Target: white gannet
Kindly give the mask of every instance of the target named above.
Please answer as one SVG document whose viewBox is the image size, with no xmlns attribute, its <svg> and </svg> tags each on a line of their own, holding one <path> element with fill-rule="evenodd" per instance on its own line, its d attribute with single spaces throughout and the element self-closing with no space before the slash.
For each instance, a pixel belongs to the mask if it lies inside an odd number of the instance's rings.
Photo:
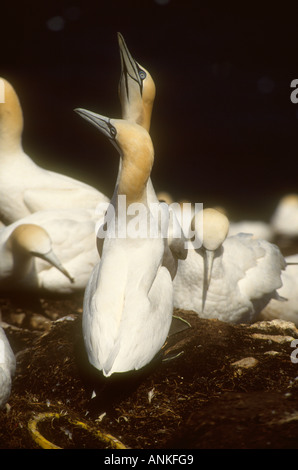
<svg viewBox="0 0 298 470">
<path fill-rule="evenodd" d="M 281 302 L 275 299 L 270 300 L 266 307 L 260 312 L 260 319 L 267 320 L 280 319 L 293 322 L 298 328 L 298 254 L 285 257 L 287 265 L 286 270 L 282 272 L 281 278 L 282 280 L 282 287 L 276 290 L 281 298 Z"/>
<path fill-rule="evenodd" d="M 12 381 L 16 368 L 16 359 L 9 342 L 4 331 L 0 325 L 0 408 L 4 407 L 8 401 L 11 393 Z"/>
<path fill-rule="evenodd" d="M 85 292 L 83 312 L 83 332 L 86 349 L 90 363 L 107 377 L 113 374 L 140 369 L 150 363 L 163 346 L 171 326 L 173 307 L 173 288 L 170 273 L 162 264 L 164 249 L 164 240 L 159 232 L 157 237 L 148 236 L 136 238 L 127 232 L 126 237 L 112 236 L 106 235 L 103 243 L 101 259 L 94 269 Z M 116 146 L 122 161 L 111 203 L 115 211 L 115 223 L 126 230 L 131 219 L 126 213 L 134 203 L 141 203 L 147 218 L 150 213 L 150 203 L 147 196 L 147 182 L 150 175 L 154 157 L 152 141 L 147 131 L 136 123 L 123 120 L 110 119 L 86 110 L 76 109 L 78 113 L 97 127 Z M 125 214 L 120 211 L 119 196 L 126 196 Z"/>
<path fill-rule="evenodd" d="M 136 123 L 143 127 L 149 132 L 150 128 L 152 113 L 156 92 L 155 84 L 152 77 L 148 71 L 134 59 L 129 51 L 122 35 L 118 32 L 118 39 L 121 61 L 121 72 L 118 91 L 122 112 L 122 118 Z M 170 213 L 169 234 L 165 249 L 164 264 L 170 271 L 172 278 L 175 276 L 178 264 L 178 259 L 185 259 L 187 255 L 186 242 L 186 237 L 180 226 L 180 222 L 176 215 L 176 212 L 170 206 Z M 150 176 L 147 183 L 147 194 L 148 200 L 152 203 L 159 203 L 151 178 Z M 119 171 L 122 169 L 120 165 Z"/>
<path fill-rule="evenodd" d="M 53 293 L 68 294 L 85 289 L 88 280 L 94 266 L 99 258 L 96 247 L 96 227 L 97 217 L 93 210 L 76 209 L 71 210 L 49 211 L 36 212 L 0 229 L 0 252 L 1 256 L 0 275 L 0 290 L 35 289 Z"/>
<path fill-rule="evenodd" d="M 294 238 L 298 237 L 298 194 L 288 194 L 281 198 L 271 218 L 270 222 L 275 235 L 290 238 Z"/>
<path fill-rule="evenodd" d="M 109 202 L 108 198 L 96 189 L 84 183 L 67 176 L 44 169 L 35 164 L 31 158 L 24 152 L 22 144 L 23 122 L 23 112 L 17 95 L 11 84 L 3 78 L 1 80 L 4 85 L 4 103 L 0 103 L 0 220 L 7 225 L 38 210 L 53 209 L 88 208 L 96 208 L 100 202 Z"/>
<path fill-rule="evenodd" d="M 174 306 L 182 309 L 196 311 L 201 318 L 214 318 L 231 323 L 252 322 L 260 311 L 266 306 L 270 299 L 279 297 L 277 291 L 281 286 L 281 272 L 286 268 L 286 263 L 277 246 L 264 240 L 252 238 L 249 234 L 241 234 L 226 238 L 229 230 L 229 221 L 225 215 L 213 209 L 203 209 L 203 238 L 201 248 L 189 249 L 186 261 L 179 261 L 177 274 L 173 282 L 174 286 Z"/>
</svg>

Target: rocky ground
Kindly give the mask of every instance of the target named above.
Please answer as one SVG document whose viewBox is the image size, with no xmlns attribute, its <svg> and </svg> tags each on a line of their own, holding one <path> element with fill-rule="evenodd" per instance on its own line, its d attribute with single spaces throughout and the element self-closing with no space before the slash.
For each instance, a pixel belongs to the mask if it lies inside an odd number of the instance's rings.
<svg viewBox="0 0 298 470">
<path fill-rule="evenodd" d="M 115 376 L 105 381 L 88 363 L 82 342 L 81 323 L 83 295 L 64 298 L 32 298 L 1 296 L 0 304 L 5 330 L 17 358 L 17 368 L 9 403 L 0 413 L 0 449 L 74 448 L 121 449 L 281 449 L 298 448 L 298 364 L 290 359 L 295 352 L 292 341 L 298 337 L 298 331 L 294 324 L 278 320 L 258 322 L 252 325 L 231 325 L 215 320 L 202 320 L 194 312 L 175 311 L 176 315 L 188 321 L 189 327 L 170 336 L 161 353 L 149 367 L 137 373 Z"/>
<path fill-rule="evenodd" d="M 260 322 L 250 326 L 246 325 L 232 326 L 216 320 L 200 320 L 195 313 L 179 311 L 174 312 L 190 322 L 190 328 L 172 335 L 150 369 L 124 377 L 114 377 L 102 390 L 102 379 L 88 366 L 81 340 L 82 297 L 64 299 L 42 299 L 34 306 L 26 305 L 26 301 L 19 300 L 18 305 L 10 298 L 2 298 L 0 304 L 6 333 L 17 356 L 17 369 L 8 406 L 0 412 L 0 448 L 22 448 L 32 449 L 41 447 L 80 448 L 107 448 L 124 447 L 132 449 L 271 448 L 298 448 L 298 364 L 291 362 L 291 341 L 298 337 L 298 331 L 293 324 L 280 321 Z M 96 397 L 92 398 L 92 389 L 96 389 Z"/>
</svg>

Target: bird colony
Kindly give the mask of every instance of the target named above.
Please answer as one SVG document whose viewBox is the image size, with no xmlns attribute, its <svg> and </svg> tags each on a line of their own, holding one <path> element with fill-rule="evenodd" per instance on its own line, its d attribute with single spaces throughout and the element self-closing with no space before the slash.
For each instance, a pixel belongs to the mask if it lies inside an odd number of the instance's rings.
<svg viewBox="0 0 298 470">
<path fill-rule="evenodd" d="M 107 117 L 90 110 L 78 108 L 74 112 L 94 126 L 115 148 L 115 158 L 120 159 L 113 195 L 111 199 L 98 190 L 80 181 L 38 166 L 22 147 L 23 115 L 19 99 L 13 87 L 5 78 L 1 79 L 4 100 L 0 104 L 0 249 L 1 253 L 0 288 L 2 292 L 38 291 L 54 294 L 68 294 L 84 290 L 82 321 L 83 339 L 89 361 L 104 377 L 140 369 L 149 364 L 162 349 L 174 319 L 174 308 L 196 312 L 199 317 L 233 323 L 254 322 L 261 313 L 270 318 L 283 318 L 298 323 L 298 255 L 285 259 L 272 240 L 277 235 L 298 237 L 298 196 L 292 195 L 281 200 L 269 224 L 256 221 L 230 222 L 222 209 L 174 202 L 168 194 L 156 194 L 151 176 L 154 159 L 154 146 L 149 132 L 156 88 L 150 73 L 132 57 L 122 35 L 118 33 L 121 69 L 118 92 L 121 106 L 121 117 Z M 16 361 L 4 331 L 0 326 L 0 406 L 4 406 L 9 399 Z"/>
</svg>

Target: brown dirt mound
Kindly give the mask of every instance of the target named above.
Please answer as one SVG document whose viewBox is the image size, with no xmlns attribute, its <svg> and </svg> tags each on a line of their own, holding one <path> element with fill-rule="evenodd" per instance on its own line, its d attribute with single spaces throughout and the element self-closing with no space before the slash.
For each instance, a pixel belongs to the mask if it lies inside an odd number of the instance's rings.
<svg viewBox="0 0 298 470">
<path fill-rule="evenodd" d="M 42 447 L 81 448 L 179 449 L 222 448 L 298 448 L 298 365 L 291 362 L 291 340 L 298 337 L 298 331 L 293 324 L 277 321 L 235 326 L 218 321 L 200 319 L 193 312 L 175 311 L 177 315 L 188 320 L 192 327 L 170 337 L 160 355 L 148 368 L 136 373 L 115 375 L 107 381 L 88 364 L 82 343 L 81 328 L 82 296 L 66 299 L 43 299 L 30 305 L 22 300 L 16 305 L 9 297 L 1 299 L 2 320 L 7 322 L 5 330 L 17 357 L 17 370 L 8 407 L 0 411 L 0 447 L 33 449 Z M 96 397 L 92 398 L 92 390 L 96 390 Z"/>
</svg>

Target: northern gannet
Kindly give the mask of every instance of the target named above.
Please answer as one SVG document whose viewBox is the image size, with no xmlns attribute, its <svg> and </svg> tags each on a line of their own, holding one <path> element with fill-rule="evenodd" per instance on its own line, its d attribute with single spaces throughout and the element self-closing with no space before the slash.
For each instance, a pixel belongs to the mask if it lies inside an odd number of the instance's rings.
<svg viewBox="0 0 298 470">
<path fill-rule="evenodd" d="M 136 123 L 143 127 L 149 132 L 150 128 L 152 113 L 156 92 L 155 84 L 152 77 L 149 72 L 132 57 L 122 35 L 118 32 L 118 39 L 121 61 L 121 72 L 118 90 L 122 112 L 122 118 Z M 186 237 L 181 227 L 180 231 L 180 223 L 176 215 L 175 211 L 170 208 L 169 236 L 165 247 L 164 264 L 170 271 L 172 278 L 176 275 L 178 263 L 178 259 L 185 259 L 187 255 L 186 242 Z M 159 202 L 150 176 L 147 183 L 147 193 L 148 201 L 155 203 Z M 180 237 L 176 236 L 180 233 Z"/>
<path fill-rule="evenodd" d="M 86 349 L 90 363 L 107 377 L 115 373 L 120 373 L 140 369 L 149 364 L 163 346 L 171 326 L 173 307 L 173 288 L 170 273 L 162 264 L 164 252 L 164 240 L 160 233 L 160 226 L 158 222 L 158 237 L 144 237 L 136 238 L 128 233 L 122 238 L 105 235 L 101 259 L 94 269 L 85 291 L 83 313 L 83 332 Z M 111 203 L 115 211 L 115 223 L 126 230 L 131 219 L 126 213 L 134 203 L 140 203 L 145 210 L 146 218 L 150 213 L 150 203 L 147 196 L 147 182 L 150 176 L 154 155 L 152 141 L 147 131 L 139 125 L 130 121 L 109 119 L 105 117 L 83 109 L 76 109 L 78 113 L 93 124 L 114 144 L 121 156 L 121 164 L 113 197 Z M 126 196 L 125 215 L 120 211 L 119 196 Z"/>
<path fill-rule="evenodd" d="M 5 78 L 0 78 L 0 80 L 4 85 L 4 102 L 0 104 L 0 220 L 7 225 L 36 211 L 52 209 L 96 208 L 98 204 L 104 202 L 108 203 L 109 199 L 96 189 L 84 183 L 67 176 L 44 169 L 35 164 L 33 160 L 24 152 L 22 144 L 23 124 L 23 114 L 19 99 L 12 85 Z"/>
<path fill-rule="evenodd" d="M 0 408 L 3 408 L 7 403 L 11 394 L 12 380 L 15 373 L 16 367 L 16 359 L 9 342 L 3 329 L 0 325 Z"/>
<path fill-rule="evenodd" d="M 277 246 L 264 240 L 252 238 L 249 234 L 241 234 L 226 238 L 229 230 L 229 223 L 227 217 L 214 209 L 203 209 L 203 239 L 201 248 L 189 249 L 187 259 L 179 263 L 177 274 L 173 282 L 174 286 L 174 306 L 178 308 L 196 311 L 201 318 L 214 318 L 231 323 L 252 322 L 272 298 L 279 298 L 277 291 L 282 285 L 281 274 L 286 267 L 286 262 Z"/>
<path fill-rule="evenodd" d="M 152 113 L 156 92 L 155 84 L 152 77 L 149 72 L 134 59 L 129 51 L 122 35 L 118 32 L 118 40 L 121 62 L 121 73 L 119 82 L 118 91 L 122 112 L 122 118 L 126 120 L 131 120 L 143 127 L 149 132 L 150 128 Z"/>
<path fill-rule="evenodd" d="M 0 276 L 0 290 L 17 290 L 21 289 L 42 290 L 48 292 L 66 294 L 84 290 L 93 268 L 99 258 L 96 247 L 96 227 L 97 217 L 93 210 L 74 209 L 72 210 L 40 211 L 29 215 L 5 227 L 0 230 L 0 251 L 1 255 Z"/>
</svg>

